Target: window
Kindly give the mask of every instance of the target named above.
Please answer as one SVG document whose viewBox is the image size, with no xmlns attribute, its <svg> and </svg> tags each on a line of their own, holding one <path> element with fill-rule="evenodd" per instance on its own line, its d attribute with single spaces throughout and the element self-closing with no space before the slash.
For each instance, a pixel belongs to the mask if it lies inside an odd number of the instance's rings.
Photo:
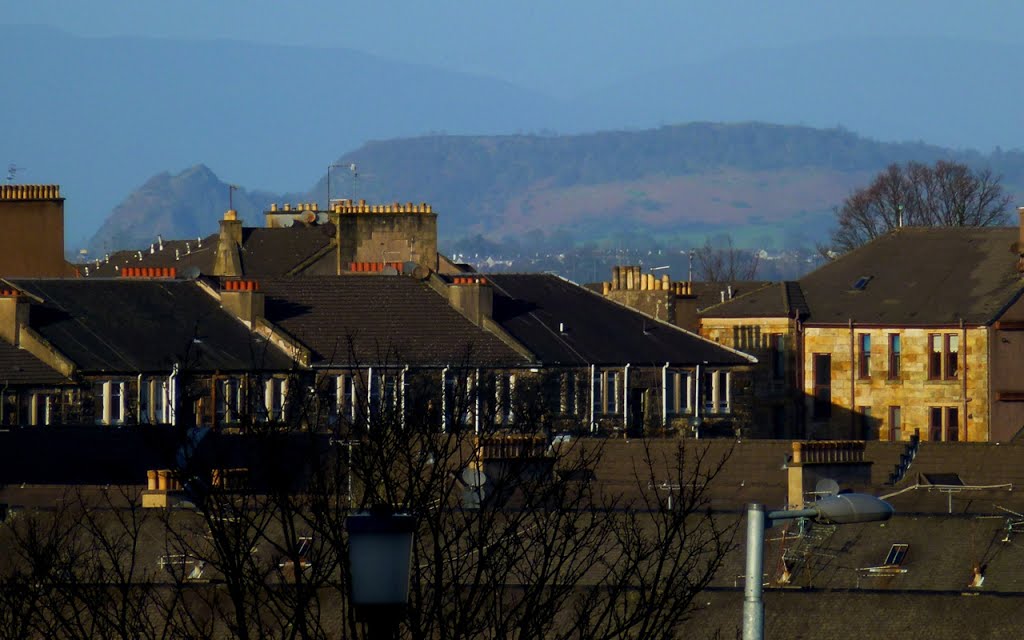
<svg viewBox="0 0 1024 640">
<path fill-rule="evenodd" d="M 861 379 L 870 379 L 871 334 L 858 334 L 858 377 Z"/>
<path fill-rule="evenodd" d="M 620 372 L 616 370 L 606 370 L 598 373 L 595 377 L 595 411 L 599 414 L 615 414 L 619 413 L 620 401 L 620 388 L 619 384 L 620 376 Z"/>
<path fill-rule="evenodd" d="M 875 439 L 875 434 L 873 434 L 872 408 L 869 406 L 860 406 L 857 408 L 859 416 L 860 438 L 864 440 Z"/>
<path fill-rule="evenodd" d="M 959 440 L 959 411 L 957 407 L 947 407 L 945 414 L 946 441 L 954 442 Z"/>
<path fill-rule="evenodd" d="M 731 412 L 730 372 L 722 370 L 711 370 L 705 369 L 701 374 L 699 393 L 699 401 L 704 413 L 710 414 L 727 413 Z"/>
<path fill-rule="evenodd" d="M 931 407 L 929 410 L 929 439 L 933 441 L 941 441 L 942 437 L 942 426 L 943 412 L 941 407 Z"/>
<path fill-rule="evenodd" d="M 668 415 L 678 415 L 691 413 L 692 377 L 689 371 L 669 370 L 666 375 L 665 384 L 665 407 Z"/>
<path fill-rule="evenodd" d="M 770 342 L 769 349 L 769 358 L 773 380 L 780 381 L 784 379 L 785 375 L 785 365 L 784 336 L 781 334 L 770 334 L 769 338 Z"/>
<path fill-rule="evenodd" d="M 561 377 L 560 413 L 564 415 L 577 415 L 578 411 L 579 393 L 577 375 L 573 372 L 564 372 Z M 585 384 L 583 388 L 585 391 Z"/>
<path fill-rule="evenodd" d="M 272 421 L 282 421 L 286 419 L 288 380 L 283 378 L 270 378 L 265 381 L 264 390 L 264 399 L 265 419 Z"/>
<path fill-rule="evenodd" d="M 954 406 L 947 407 L 929 407 L 929 433 L 931 441 L 947 441 L 954 442 L 959 440 L 959 408 Z"/>
<path fill-rule="evenodd" d="M 96 409 L 96 423 L 108 425 L 124 423 L 126 395 L 125 391 L 126 383 L 122 381 L 105 381 L 94 384 L 94 401 Z"/>
<path fill-rule="evenodd" d="M 851 287 L 853 291 L 861 291 L 865 288 L 872 278 L 872 276 L 862 276 L 856 280 Z"/>
<path fill-rule="evenodd" d="M 813 379 L 814 383 L 813 396 L 813 418 L 819 420 L 831 418 L 831 354 L 813 354 Z"/>
<path fill-rule="evenodd" d="M 901 406 L 889 406 L 889 441 L 893 442 L 901 440 L 901 431 L 902 427 L 901 410 Z"/>
<path fill-rule="evenodd" d="M 334 377 L 334 400 L 332 413 L 334 418 L 346 418 L 351 421 L 355 421 L 355 412 L 357 404 L 355 394 L 355 388 L 353 376 L 346 374 L 340 374 Z"/>
<path fill-rule="evenodd" d="M 907 544 L 898 543 L 892 545 L 883 563 L 884 566 L 900 566 L 904 561 L 909 549 L 909 545 Z"/>
<path fill-rule="evenodd" d="M 30 425 L 49 425 L 61 422 L 59 419 L 58 400 L 59 392 L 53 391 L 49 392 L 33 392 L 30 399 L 29 418 Z"/>
<path fill-rule="evenodd" d="M 889 346 L 888 378 L 891 380 L 899 379 L 901 371 L 901 338 L 900 334 L 889 334 L 888 338 Z"/>
<path fill-rule="evenodd" d="M 929 334 L 928 339 L 929 348 L 928 359 L 928 378 L 934 380 L 957 378 L 959 370 L 959 336 L 953 332 L 946 334 Z"/>
<path fill-rule="evenodd" d="M 241 380 L 237 378 L 225 378 L 216 380 L 215 389 L 215 408 L 217 424 L 235 424 L 241 419 L 242 409 L 242 387 Z"/>
<path fill-rule="evenodd" d="M 507 373 L 496 373 L 495 378 L 494 398 L 495 406 L 495 424 L 512 424 L 514 421 L 514 406 L 516 375 Z"/>
<path fill-rule="evenodd" d="M 477 404 L 476 391 L 477 373 L 473 370 L 456 370 L 444 372 L 443 421 L 443 426 L 445 430 L 457 428 L 461 426 L 470 426 L 475 425 L 475 420 Z"/>
<path fill-rule="evenodd" d="M 168 400 L 168 386 L 167 379 L 162 377 L 142 378 L 139 396 L 138 419 L 140 424 L 159 424 L 168 422 L 169 418 L 167 414 Z"/>
</svg>

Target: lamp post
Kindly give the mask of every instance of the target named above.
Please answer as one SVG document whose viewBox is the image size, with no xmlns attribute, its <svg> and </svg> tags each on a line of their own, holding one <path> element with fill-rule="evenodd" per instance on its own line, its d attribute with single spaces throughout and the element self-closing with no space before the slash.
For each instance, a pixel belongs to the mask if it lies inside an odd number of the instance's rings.
<svg viewBox="0 0 1024 640">
<path fill-rule="evenodd" d="M 762 583 L 764 556 L 764 534 L 767 529 L 782 521 L 797 519 L 808 519 L 819 523 L 837 525 L 889 520 L 894 510 L 890 504 L 871 495 L 852 493 L 834 495 L 818 500 L 806 509 L 775 511 L 766 513 L 762 504 L 752 503 L 747 505 L 747 534 L 743 621 L 743 640 L 764 640 L 764 608 L 762 596 Z"/>
<path fill-rule="evenodd" d="M 411 567 L 411 552 L 415 527 L 415 518 L 408 514 L 395 513 L 389 505 L 380 505 L 368 511 L 358 512 L 345 518 L 348 533 L 351 600 L 358 616 L 366 622 L 368 640 L 393 640 L 399 638 L 399 625 L 408 602 Z"/>
</svg>

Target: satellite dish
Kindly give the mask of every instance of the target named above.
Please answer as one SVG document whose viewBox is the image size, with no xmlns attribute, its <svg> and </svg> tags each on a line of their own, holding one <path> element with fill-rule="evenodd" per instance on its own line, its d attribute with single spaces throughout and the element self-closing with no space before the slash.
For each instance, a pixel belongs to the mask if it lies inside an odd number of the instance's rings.
<svg viewBox="0 0 1024 640">
<path fill-rule="evenodd" d="M 837 495 L 840 490 L 839 484 L 835 480 L 828 478 L 820 479 L 816 484 L 814 494 L 822 496 L 828 496 Z"/>
<path fill-rule="evenodd" d="M 482 470 L 476 467 L 468 467 L 461 473 L 461 480 L 469 487 L 476 489 L 483 487 L 486 483 L 488 479 Z"/>
<path fill-rule="evenodd" d="M 189 265 L 181 270 L 181 274 L 183 279 L 188 280 L 194 280 L 200 276 L 201 272 L 198 266 L 194 265 Z"/>
</svg>

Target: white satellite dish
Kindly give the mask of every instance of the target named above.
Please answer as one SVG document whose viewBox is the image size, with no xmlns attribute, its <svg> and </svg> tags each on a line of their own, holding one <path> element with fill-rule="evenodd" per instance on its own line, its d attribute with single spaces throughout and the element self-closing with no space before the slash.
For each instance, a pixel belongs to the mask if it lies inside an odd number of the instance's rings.
<svg viewBox="0 0 1024 640">
<path fill-rule="evenodd" d="M 821 496 L 830 496 L 839 494 L 840 490 L 840 486 L 835 480 L 828 478 L 824 478 L 816 482 L 814 494 Z"/>
<path fill-rule="evenodd" d="M 468 467 L 461 473 L 461 480 L 469 487 L 478 489 L 484 486 L 488 479 L 486 475 L 481 469 L 474 467 Z"/>
</svg>

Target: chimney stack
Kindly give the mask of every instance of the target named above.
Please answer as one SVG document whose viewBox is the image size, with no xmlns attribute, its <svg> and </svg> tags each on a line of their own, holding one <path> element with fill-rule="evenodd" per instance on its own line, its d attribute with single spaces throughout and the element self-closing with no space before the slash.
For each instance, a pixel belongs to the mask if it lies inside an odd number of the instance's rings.
<svg viewBox="0 0 1024 640">
<path fill-rule="evenodd" d="M 242 221 L 237 218 L 237 211 L 229 209 L 220 222 L 220 227 L 213 271 L 213 275 L 231 277 L 237 277 L 242 275 L 241 263 L 239 254 L 242 241 Z"/>
</svg>

